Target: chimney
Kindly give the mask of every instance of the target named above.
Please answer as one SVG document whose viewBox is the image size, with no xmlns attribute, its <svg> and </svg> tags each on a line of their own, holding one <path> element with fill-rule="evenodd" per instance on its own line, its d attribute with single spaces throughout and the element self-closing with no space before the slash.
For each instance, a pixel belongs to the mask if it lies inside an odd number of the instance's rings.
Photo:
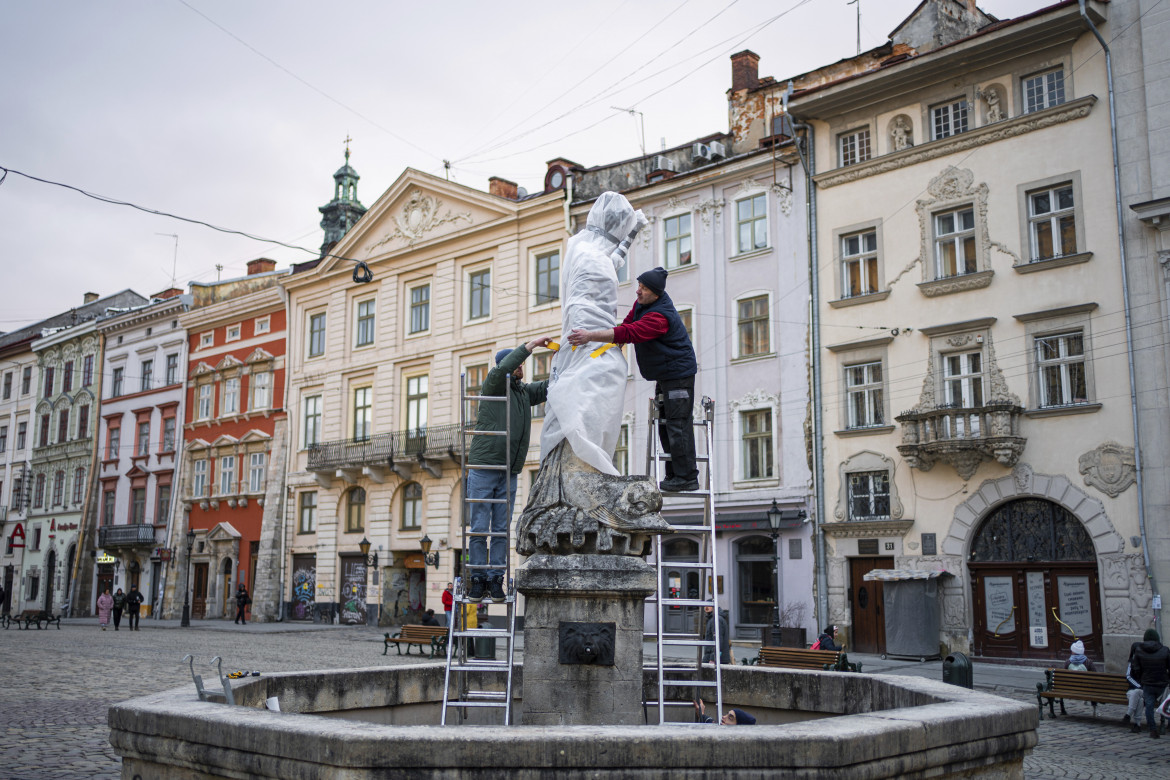
<svg viewBox="0 0 1170 780">
<path fill-rule="evenodd" d="M 151 298 L 156 300 L 169 299 L 178 296 L 182 294 L 182 290 L 177 288 L 172 287 L 152 295 Z"/>
<path fill-rule="evenodd" d="M 502 178 L 493 176 L 489 178 L 489 191 L 491 195 L 512 200 L 518 200 L 518 187 L 516 183 Z"/>
<path fill-rule="evenodd" d="M 759 85 L 758 68 L 759 56 L 750 50 L 744 50 L 731 55 L 732 69 L 732 83 L 731 88 L 733 92 L 746 89 L 753 89 Z"/>
<path fill-rule="evenodd" d="M 275 271 L 276 261 L 265 258 L 258 258 L 247 263 L 247 275 L 253 275 Z"/>
<path fill-rule="evenodd" d="M 92 303 L 98 300 L 100 296 L 98 293 L 92 292 L 85 292 L 83 298 L 83 303 L 88 304 Z"/>
</svg>

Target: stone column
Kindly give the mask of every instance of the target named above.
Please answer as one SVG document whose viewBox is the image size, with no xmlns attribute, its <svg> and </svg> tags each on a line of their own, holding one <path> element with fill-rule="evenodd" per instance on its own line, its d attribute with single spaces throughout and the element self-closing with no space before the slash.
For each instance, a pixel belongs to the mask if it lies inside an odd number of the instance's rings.
<svg viewBox="0 0 1170 780">
<path fill-rule="evenodd" d="M 656 590 L 655 568 L 635 556 L 587 554 L 559 555 L 540 554 L 532 556 L 516 573 L 516 587 L 526 598 L 522 725 L 642 725 L 644 599 Z"/>
</svg>

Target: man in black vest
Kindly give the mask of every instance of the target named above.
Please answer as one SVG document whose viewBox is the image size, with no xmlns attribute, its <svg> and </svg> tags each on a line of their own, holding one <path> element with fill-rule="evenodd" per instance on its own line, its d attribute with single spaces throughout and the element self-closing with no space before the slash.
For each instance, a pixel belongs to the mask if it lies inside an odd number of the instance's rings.
<svg viewBox="0 0 1170 780">
<path fill-rule="evenodd" d="M 692 343 L 684 325 L 665 289 L 667 271 L 660 266 L 638 275 L 637 301 L 622 323 L 611 330 L 591 331 L 576 329 L 569 336 L 569 343 L 578 346 L 594 341 L 633 344 L 640 372 L 645 379 L 653 381 L 664 419 L 659 427 L 661 445 L 672 457 L 666 463 L 666 477 L 659 486 L 665 493 L 699 490 L 698 471 L 695 465 L 695 447 L 693 427 L 694 382 L 698 367 Z"/>
</svg>

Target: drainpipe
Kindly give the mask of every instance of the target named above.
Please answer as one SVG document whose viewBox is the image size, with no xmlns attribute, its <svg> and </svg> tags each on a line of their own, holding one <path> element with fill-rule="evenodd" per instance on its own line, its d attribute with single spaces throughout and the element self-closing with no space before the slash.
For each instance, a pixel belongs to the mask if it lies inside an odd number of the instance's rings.
<svg viewBox="0 0 1170 780">
<path fill-rule="evenodd" d="M 572 235 L 570 210 L 573 196 L 574 175 L 570 174 L 566 176 L 565 196 L 563 208 L 564 214 L 564 223 L 566 235 Z"/>
<path fill-rule="evenodd" d="M 1132 425 L 1135 448 L 1135 465 L 1138 506 L 1138 519 L 1143 558 L 1152 594 L 1157 595 L 1158 590 L 1151 566 L 1147 542 L 1141 442 L 1136 383 L 1130 295 L 1128 280 L 1128 263 L 1125 240 L 1120 174 L 1114 85 L 1111 52 L 1105 40 L 1086 12 L 1086 0 L 1079 0 L 1080 15 L 1101 46 L 1105 54 L 1112 156 L 1118 241 L 1125 319 L 1126 347 L 1130 389 Z M 1161 609 L 1155 609 L 1155 628 L 1162 634 Z"/>
<path fill-rule="evenodd" d="M 815 549 L 818 628 L 829 623 L 826 549 L 823 526 L 825 514 L 823 445 L 823 387 L 820 354 L 819 274 L 817 234 L 816 190 L 813 179 L 815 160 L 815 138 L 812 126 L 797 119 L 788 110 L 789 99 L 794 89 L 794 83 L 790 80 L 782 99 L 783 109 L 792 121 L 794 130 L 798 128 L 804 131 L 803 139 L 795 138 L 795 145 L 805 171 L 806 181 L 806 222 L 810 284 L 810 351 L 812 374 L 813 429 L 812 433 L 815 509 L 814 541 Z M 808 144 L 807 156 L 802 148 L 802 140 Z"/>
</svg>

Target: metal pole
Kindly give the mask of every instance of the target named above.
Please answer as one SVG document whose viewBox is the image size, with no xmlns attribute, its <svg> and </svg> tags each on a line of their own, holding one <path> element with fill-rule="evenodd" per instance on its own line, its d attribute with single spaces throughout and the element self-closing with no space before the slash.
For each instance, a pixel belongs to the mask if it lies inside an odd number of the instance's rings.
<svg viewBox="0 0 1170 780">
<path fill-rule="evenodd" d="M 187 549 L 186 574 L 184 584 L 184 601 L 181 619 L 181 627 L 190 627 L 189 596 L 189 588 L 190 582 L 189 578 L 190 572 L 190 557 L 192 548 L 189 545 Z"/>
</svg>

